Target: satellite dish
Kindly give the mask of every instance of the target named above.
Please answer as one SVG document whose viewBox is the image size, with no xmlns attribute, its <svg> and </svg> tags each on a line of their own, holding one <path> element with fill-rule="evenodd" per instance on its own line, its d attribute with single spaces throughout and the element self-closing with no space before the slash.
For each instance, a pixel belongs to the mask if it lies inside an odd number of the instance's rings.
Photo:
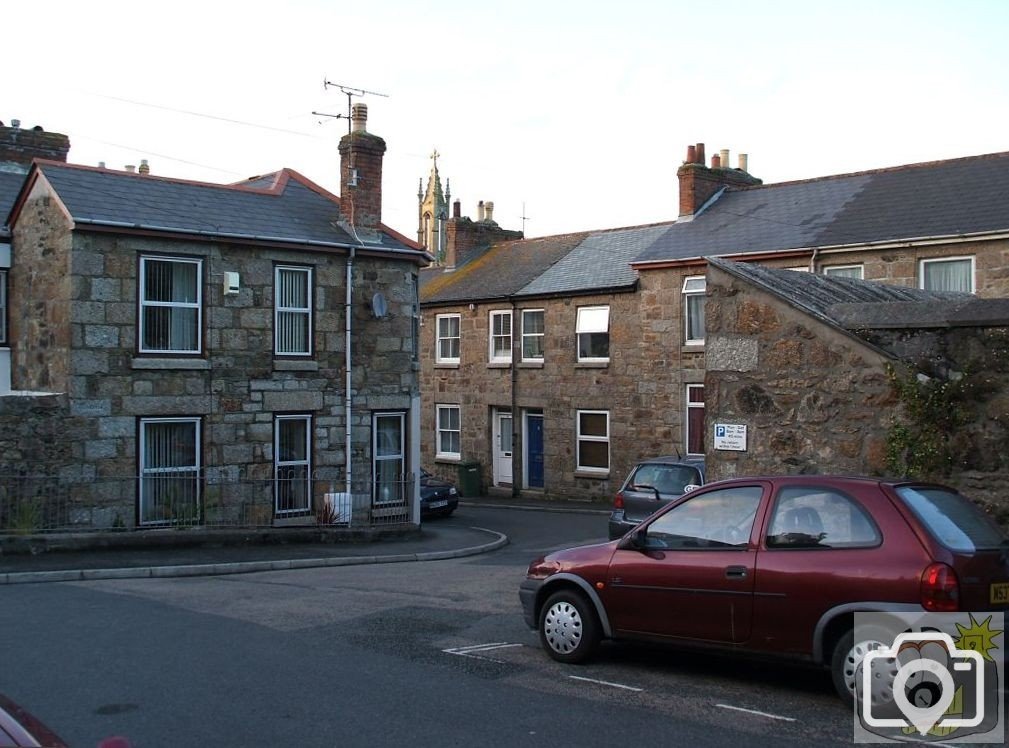
<svg viewBox="0 0 1009 748">
<path fill-rule="evenodd" d="M 388 305 L 385 296 L 380 292 L 378 292 L 373 295 L 371 302 L 372 314 L 377 318 L 384 318 L 388 313 Z"/>
</svg>

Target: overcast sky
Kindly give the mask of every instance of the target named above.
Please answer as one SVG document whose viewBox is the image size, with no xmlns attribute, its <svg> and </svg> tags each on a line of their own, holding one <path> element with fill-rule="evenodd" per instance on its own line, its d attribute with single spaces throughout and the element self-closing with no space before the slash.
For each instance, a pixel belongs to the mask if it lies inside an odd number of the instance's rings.
<svg viewBox="0 0 1009 748">
<path fill-rule="evenodd" d="M 478 199 L 495 201 L 495 219 L 505 228 L 520 228 L 524 203 L 527 237 L 666 221 L 677 217 L 676 171 L 690 143 L 704 142 L 709 156 L 722 148 L 749 154 L 749 171 L 769 183 L 910 163 L 1009 150 L 1009 65 L 1005 52 L 1009 23 L 1009 2 L 898 0 L 708 2 L 704 0 L 536 1 L 310 0 L 164 3 L 48 0 L 5 4 L 0 120 L 66 133 L 71 140 L 70 162 L 119 168 L 147 158 L 154 174 L 226 183 L 289 166 L 338 194 L 338 142 L 347 122 L 317 117 L 312 112 L 344 113 L 348 100 L 324 79 L 386 94 L 361 98 L 369 107 L 369 130 L 386 139 L 383 220 L 408 236 L 416 236 L 418 179 L 428 177 L 432 148 L 465 214 L 475 218 Z"/>
</svg>

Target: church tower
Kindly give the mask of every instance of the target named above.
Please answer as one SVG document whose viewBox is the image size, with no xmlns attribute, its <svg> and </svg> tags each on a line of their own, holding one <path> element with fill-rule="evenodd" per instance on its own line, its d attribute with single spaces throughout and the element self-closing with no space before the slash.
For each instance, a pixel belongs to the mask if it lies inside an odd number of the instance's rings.
<svg viewBox="0 0 1009 748">
<path fill-rule="evenodd" d="M 418 228 L 417 239 L 435 258 L 435 266 L 444 264 L 446 246 L 445 233 L 445 224 L 449 217 L 448 206 L 451 198 L 449 182 L 447 179 L 444 193 L 437 165 L 437 160 L 440 154 L 435 149 L 431 155 L 432 165 L 426 190 L 423 190 L 423 180 L 421 179 L 418 186 Z"/>
</svg>

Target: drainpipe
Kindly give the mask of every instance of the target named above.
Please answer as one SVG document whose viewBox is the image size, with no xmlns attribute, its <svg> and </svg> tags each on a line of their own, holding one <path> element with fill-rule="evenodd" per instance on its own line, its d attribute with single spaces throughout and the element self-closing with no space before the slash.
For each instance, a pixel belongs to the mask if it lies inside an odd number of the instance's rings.
<svg viewBox="0 0 1009 748">
<path fill-rule="evenodd" d="M 346 267 L 345 326 L 345 490 L 353 513 L 352 474 L 352 328 L 352 316 L 353 266 L 356 253 L 355 247 L 351 247 L 348 255 Z"/>
<path fill-rule="evenodd" d="M 515 312 L 517 312 L 514 297 L 509 297 L 511 307 L 513 344 L 510 370 L 512 429 L 511 439 L 512 445 L 511 465 L 512 471 L 512 483 L 511 494 L 513 498 L 520 496 L 519 483 L 521 479 L 516 469 L 518 440 L 516 438 L 517 424 L 519 416 L 517 391 L 518 381 L 518 363 L 521 359 L 521 334 L 515 335 L 519 327 Z"/>
</svg>

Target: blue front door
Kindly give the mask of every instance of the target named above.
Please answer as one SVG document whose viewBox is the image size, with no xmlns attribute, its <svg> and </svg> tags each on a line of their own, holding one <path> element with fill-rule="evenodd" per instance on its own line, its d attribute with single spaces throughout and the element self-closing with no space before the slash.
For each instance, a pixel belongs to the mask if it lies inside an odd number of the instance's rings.
<svg viewBox="0 0 1009 748">
<path fill-rule="evenodd" d="M 543 414 L 526 413 L 526 452 L 527 488 L 544 488 L 543 429 Z"/>
</svg>

